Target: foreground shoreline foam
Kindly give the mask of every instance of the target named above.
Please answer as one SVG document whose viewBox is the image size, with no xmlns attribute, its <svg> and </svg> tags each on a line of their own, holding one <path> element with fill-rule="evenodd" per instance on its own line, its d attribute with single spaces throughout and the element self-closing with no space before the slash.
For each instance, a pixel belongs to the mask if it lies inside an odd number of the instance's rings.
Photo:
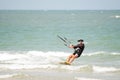
<svg viewBox="0 0 120 80">
<path fill-rule="evenodd" d="M 104 73 L 106 74 L 96 73 L 89 73 L 79 72 L 73 71 L 75 72 L 61 71 L 51 70 L 47 70 L 41 69 L 43 70 L 35 69 L 33 70 L 13 70 L 1 71 L 2 74 L 0 76 L 0 80 L 111 80 L 116 79 L 114 80 L 119 80 L 119 74 L 115 73 L 117 74 L 113 74 L 107 73 L 108 74 Z M 116 76 L 116 78 L 112 77 L 115 76 Z"/>
</svg>

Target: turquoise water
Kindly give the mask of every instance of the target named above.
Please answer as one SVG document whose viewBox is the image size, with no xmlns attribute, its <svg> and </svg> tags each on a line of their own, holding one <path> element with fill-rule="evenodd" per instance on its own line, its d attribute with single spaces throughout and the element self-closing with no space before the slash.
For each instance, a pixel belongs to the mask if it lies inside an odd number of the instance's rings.
<svg viewBox="0 0 120 80">
<path fill-rule="evenodd" d="M 28 10 L 24 11 L 20 10 L 15 10 L 11 11 L 1 10 L 0 13 L 0 79 L 11 79 L 17 80 L 18 78 L 24 80 L 26 80 L 26 78 L 22 76 L 27 75 L 29 80 L 29 77 L 36 80 L 40 80 L 39 78 L 35 79 L 35 77 L 31 76 L 29 71 L 27 73 L 25 72 L 20 72 L 33 69 L 31 70 L 39 70 L 37 71 L 46 70 L 54 70 L 59 72 L 62 71 L 66 71 L 74 74 L 74 72 L 82 73 L 79 76 L 75 75 L 71 75 L 74 76 L 74 80 L 87 80 L 118 80 L 120 79 L 119 74 L 120 76 L 120 39 L 120 10 L 100 11 L 66 11 L 32 11 Z M 60 39 L 58 39 L 57 35 L 59 35 L 63 37 L 65 37 L 74 44 L 77 44 L 77 40 L 82 38 L 85 42 L 85 49 L 83 53 L 80 58 L 76 59 L 72 64 L 71 66 L 61 65 L 58 63 L 66 60 L 66 58 L 74 51 L 71 49 L 66 47 Z M 33 73 L 33 74 L 38 77 L 41 75 L 38 75 L 38 76 Z M 17 70 L 20 73 L 16 73 Z"/>
<path fill-rule="evenodd" d="M 3 51 L 10 50 L 20 50 L 18 51 L 25 50 L 31 50 L 50 51 L 71 51 L 68 49 L 58 40 L 57 35 L 62 35 L 60 36 L 66 37 L 75 44 L 77 44 L 76 40 L 81 39 L 81 38 L 85 40 L 86 44 L 86 48 L 85 51 L 88 52 L 101 51 L 120 52 L 120 41 L 119 43 L 120 38 L 119 33 L 120 35 L 120 13 L 119 9 L 118 11 L 6 11 L 2 10 L 4 11 L 0 11 L 0 50 L 5 50 Z"/>
</svg>

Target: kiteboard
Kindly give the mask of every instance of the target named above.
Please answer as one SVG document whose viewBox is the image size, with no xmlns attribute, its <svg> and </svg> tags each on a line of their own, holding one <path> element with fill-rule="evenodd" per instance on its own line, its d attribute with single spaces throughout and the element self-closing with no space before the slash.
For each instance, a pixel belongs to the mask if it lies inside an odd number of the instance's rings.
<svg viewBox="0 0 120 80">
<path fill-rule="evenodd" d="M 72 65 L 70 63 L 66 62 L 60 62 L 60 64 L 67 65 Z"/>
</svg>

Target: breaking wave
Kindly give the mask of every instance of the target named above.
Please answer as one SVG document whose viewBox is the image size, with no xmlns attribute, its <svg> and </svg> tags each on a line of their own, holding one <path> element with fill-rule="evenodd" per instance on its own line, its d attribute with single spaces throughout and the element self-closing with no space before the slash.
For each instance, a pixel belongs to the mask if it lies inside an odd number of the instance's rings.
<svg viewBox="0 0 120 80">
<path fill-rule="evenodd" d="M 85 63 L 81 64 L 77 64 L 77 63 L 70 66 L 66 65 L 62 65 L 58 63 L 64 61 L 65 61 L 65 60 L 69 54 L 70 53 L 62 52 L 54 52 L 48 51 L 50 52 L 34 51 L 16 51 L 18 52 L 10 51 L 0 51 L 0 70 L 9 69 L 13 69 L 11 70 L 16 69 L 52 69 L 63 70 L 76 71 L 93 72 L 100 72 L 98 73 L 105 72 L 114 72 L 119 71 L 120 73 L 120 69 L 119 67 L 107 66 L 92 64 L 87 64 Z M 97 52 L 93 53 L 87 53 L 82 55 L 82 57 L 86 58 L 88 57 L 92 57 L 99 56 L 99 57 L 103 56 L 107 57 L 105 56 L 113 56 L 113 57 L 115 56 L 120 57 L 120 54 L 118 53 L 112 53 L 100 52 Z M 89 60 L 86 60 L 86 62 L 90 63 Z M 8 77 L 11 75 L 7 75 L 4 77 Z M 85 61 L 84 59 L 83 61 Z"/>
<path fill-rule="evenodd" d="M 20 77 L 28 77 L 28 75 L 19 73 L 18 74 L 16 73 L 17 74 L 13 73 L 11 74 L 4 74 L 0 75 L 0 79 L 3 79 L 17 77 L 15 78 Z"/>
</svg>

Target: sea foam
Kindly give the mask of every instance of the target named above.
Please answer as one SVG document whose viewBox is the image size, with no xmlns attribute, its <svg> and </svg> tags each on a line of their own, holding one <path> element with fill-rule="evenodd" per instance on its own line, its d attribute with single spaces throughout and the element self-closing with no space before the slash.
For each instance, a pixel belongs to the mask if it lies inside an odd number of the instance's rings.
<svg viewBox="0 0 120 80">
<path fill-rule="evenodd" d="M 120 71 L 120 68 L 118 67 L 109 66 L 101 65 L 101 64 L 99 61 L 99 65 L 94 64 L 96 63 L 90 64 L 91 62 L 88 60 L 84 60 L 85 59 L 87 59 L 89 57 L 94 58 L 94 56 L 98 56 L 101 57 L 101 55 L 106 57 L 106 56 L 110 57 L 108 56 L 118 56 L 116 57 L 120 56 L 120 54 L 118 53 L 109 53 L 109 54 L 106 52 L 100 52 L 88 53 L 84 54 L 81 56 L 80 61 L 77 59 L 76 62 L 69 66 L 67 65 L 62 65 L 58 63 L 61 62 L 62 62 L 66 60 L 66 58 L 71 54 L 64 52 L 56 52 L 48 51 L 50 52 L 34 51 L 20 51 L 16 52 L 8 51 L 0 51 L 0 69 L 12 69 L 10 70 L 19 69 L 53 69 L 62 70 L 75 71 L 92 72 L 103 73 L 107 72 L 111 72 Z M 81 58 L 85 58 L 82 60 Z"/>
</svg>

